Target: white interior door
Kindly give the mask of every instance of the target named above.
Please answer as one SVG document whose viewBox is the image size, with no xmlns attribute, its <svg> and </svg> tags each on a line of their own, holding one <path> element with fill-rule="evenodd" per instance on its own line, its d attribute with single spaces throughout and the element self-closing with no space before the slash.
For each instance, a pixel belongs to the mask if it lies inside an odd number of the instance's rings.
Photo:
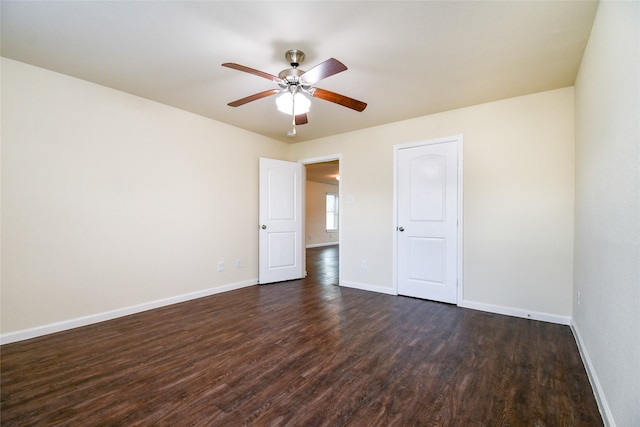
<svg viewBox="0 0 640 427">
<path fill-rule="evenodd" d="M 260 228 L 259 233 L 259 283 L 263 284 L 296 279 L 303 277 L 303 263 L 302 204 L 303 166 L 298 163 L 264 158 L 260 158 L 259 211 Z"/>
<path fill-rule="evenodd" d="M 448 141 L 439 143 L 403 148 L 398 151 L 397 164 L 398 169 L 397 194 L 397 254 L 398 294 L 450 303 L 457 303 L 457 233 L 458 173 L 457 169 L 458 155 L 457 141 Z"/>
</svg>

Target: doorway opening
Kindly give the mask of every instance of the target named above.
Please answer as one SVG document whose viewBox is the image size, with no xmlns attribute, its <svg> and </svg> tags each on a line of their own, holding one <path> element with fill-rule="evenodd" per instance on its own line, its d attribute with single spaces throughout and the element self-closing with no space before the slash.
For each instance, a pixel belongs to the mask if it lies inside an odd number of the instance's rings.
<svg viewBox="0 0 640 427">
<path fill-rule="evenodd" d="M 340 285 L 340 273 L 341 257 L 340 242 L 342 233 L 341 208 L 340 161 L 340 155 L 333 155 L 320 158 L 309 159 L 301 161 L 305 166 L 306 171 L 305 194 L 305 219 L 304 223 L 305 249 L 305 263 L 307 275 L 313 274 L 321 284 L 330 285 Z"/>
</svg>

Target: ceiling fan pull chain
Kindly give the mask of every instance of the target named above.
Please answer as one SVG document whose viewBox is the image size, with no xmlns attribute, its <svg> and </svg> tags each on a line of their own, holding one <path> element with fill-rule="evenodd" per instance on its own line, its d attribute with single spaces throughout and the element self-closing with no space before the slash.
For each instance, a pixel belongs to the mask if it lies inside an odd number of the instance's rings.
<svg viewBox="0 0 640 427">
<path fill-rule="evenodd" d="M 292 116 L 293 124 L 295 127 L 295 101 L 297 92 L 298 91 L 294 90 L 292 92 Z"/>
<path fill-rule="evenodd" d="M 295 91 L 293 91 L 292 102 L 292 131 L 288 133 L 288 136 L 295 136 L 296 134 L 296 126 L 295 107 Z"/>
</svg>

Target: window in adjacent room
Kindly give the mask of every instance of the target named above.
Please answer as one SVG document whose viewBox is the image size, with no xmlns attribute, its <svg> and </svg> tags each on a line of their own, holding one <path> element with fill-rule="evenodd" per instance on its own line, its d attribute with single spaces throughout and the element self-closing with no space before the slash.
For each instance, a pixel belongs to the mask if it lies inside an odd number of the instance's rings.
<svg viewBox="0 0 640 427">
<path fill-rule="evenodd" d="M 334 232 L 338 230 L 338 217 L 339 219 L 338 210 L 338 194 L 330 193 L 326 193 L 326 232 Z"/>
</svg>

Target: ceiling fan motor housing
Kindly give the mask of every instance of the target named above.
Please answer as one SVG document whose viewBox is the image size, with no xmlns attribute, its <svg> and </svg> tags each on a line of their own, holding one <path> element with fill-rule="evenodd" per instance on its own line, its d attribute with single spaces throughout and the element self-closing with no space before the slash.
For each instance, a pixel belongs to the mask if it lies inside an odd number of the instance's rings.
<svg viewBox="0 0 640 427">
<path fill-rule="evenodd" d="M 285 87 L 289 84 L 296 85 L 301 84 L 300 76 L 301 76 L 306 72 L 297 68 L 292 68 L 281 71 L 278 75 L 278 77 L 286 82 Z"/>
</svg>

